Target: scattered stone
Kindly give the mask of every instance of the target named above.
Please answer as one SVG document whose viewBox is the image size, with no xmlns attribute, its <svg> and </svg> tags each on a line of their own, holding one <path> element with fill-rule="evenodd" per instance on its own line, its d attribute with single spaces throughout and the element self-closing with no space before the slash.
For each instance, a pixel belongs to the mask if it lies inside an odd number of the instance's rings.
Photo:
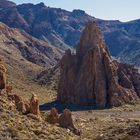
<svg viewBox="0 0 140 140">
<path fill-rule="evenodd" d="M 95 120 L 92 118 L 90 118 L 89 121 L 92 122 Z"/>
<path fill-rule="evenodd" d="M 100 119 L 97 117 L 94 118 L 96 121 Z"/>
<path fill-rule="evenodd" d="M 92 110 L 88 110 L 88 113 L 93 113 L 93 111 Z"/>
</svg>

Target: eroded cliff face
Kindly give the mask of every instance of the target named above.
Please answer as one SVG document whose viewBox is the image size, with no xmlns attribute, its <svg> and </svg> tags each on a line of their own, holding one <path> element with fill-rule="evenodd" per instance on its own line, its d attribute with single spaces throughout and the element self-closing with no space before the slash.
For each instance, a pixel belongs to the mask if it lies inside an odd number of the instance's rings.
<svg viewBox="0 0 140 140">
<path fill-rule="evenodd" d="M 79 44 L 77 45 L 76 54 L 74 55 L 71 54 L 70 50 L 66 51 L 65 55 L 61 61 L 61 68 L 60 70 L 61 74 L 59 83 L 58 88 L 58 94 L 57 99 L 62 102 L 67 103 L 71 103 L 81 105 L 92 105 L 99 108 L 103 108 L 113 106 L 117 106 L 133 101 L 138 101 L 139 92 L 140 84 L 140 78 L 139 80 L 140 74 L 133 68 L 135 67 L 124 65 L 112 60 L 110 53 L 108 51 L 101 33 L 98 27 L 95 22 L 90 22 L 87 26 L 83 32 Z"/>
</svg>

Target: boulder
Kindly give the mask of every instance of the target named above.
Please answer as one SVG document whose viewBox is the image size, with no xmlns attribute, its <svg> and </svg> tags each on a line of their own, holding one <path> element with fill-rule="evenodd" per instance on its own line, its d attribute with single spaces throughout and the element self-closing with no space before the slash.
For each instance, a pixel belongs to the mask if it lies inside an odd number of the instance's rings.
<svg viewBox="0 0 140 140">
<path fill-rule="evenodd" d="M 30 113 L 34 114 L 35 115 L 40 116 L 39 103 L 39 101 L 36 95 L 34 94 L 32 94 L 32 96 L 30 100 L 30 105 L 29 103 L 30 107 Z"/>
<path fill-rule="evenodd" d="M 69 109 L 65 109 L 61 115 L 60 116 L 58 122 L 60 126 L 61 127 L 66 128 L 72 131 L 74 134 L 79 135 L 80 135 L 80 131 L 75 127 L 73 123 L 72 114 L 70 110 Z"/>
<path fill-rule="evenodd" d="M 67 109 L 66 108 L 60 116 L 59 119 L 59 125 L 64 128 L 71 128 L 69 129 L 73 128 L 72 129 L 74 128 L 75 129 L 73 122 L 72 117 L 71 111 Z"/>
<path fill-rule="evenodd" d="M 85 29 L 78 44 L 76 48 L 76 54 L 72 55 L 69 49 L 63 57 L 60 63 L 60 78 L 58 86 L 58 93 L 57 98 L 59 102 L 66 103 L 70 103 L 80 105 L 86 105 L 94 106 L 97 108 L 103 108 L 115 106 L 119 106 L 125 103 L 133 102 L 137 102 L 139 99 L 140 80 L 139 78 L 140 74 L 138 72 L 132 65 L 129 69 L 127 65 L 120 64 L 119 62 L 113 60 L 107 48 L 103 38 L 100 30 L 95 22 L 90 22 Z"/>
<path fill-rule="evenodd" d="M 57 112 L 56 108 L 52 108 L 49 115 L 47 116 L 46 121 L 51 124 L 55 124 L 58 123 L 58 116 L 59 118 L 58 114 L 58 110 Z"/>
</svg>

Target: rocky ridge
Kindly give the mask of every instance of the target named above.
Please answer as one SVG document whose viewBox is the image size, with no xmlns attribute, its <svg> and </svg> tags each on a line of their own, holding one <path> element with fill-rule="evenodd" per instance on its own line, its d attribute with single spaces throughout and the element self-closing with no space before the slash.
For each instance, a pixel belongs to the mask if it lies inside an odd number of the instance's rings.
<svg viewBox="0 0 140 140">
<path fill-rule="evenodd" d="M 19 55 L 21 56 L 17 59 L 20 59 L 22 58 L 34 64 L 36 64 L 42 66 L 52 66 L 56 64 L 57 62 L 61 57 L 63 53 L 63 51 L 53 46 L 48 43 L 37 39 L 31 36 L 24 32 L 14 28 L 10 28 L 6 25 L 2 23 L 0 23 L 0 35 L 1 43 L 0 41 L 1 47 L 1 52 L 0 52 L 2 55 L 3 51 L 4 51 L 8 53 L 12 53 L 14 52 L 15 54 L 18 53 L 17 55 Z"/>
<path fill-rule="evenodd" d="M 13 2 L 6 0 L 0 0 L 0 8 L 4 8 L 3 7 L 5 8 L 16 7 L 16 4 Z"/>
<path fill-rule="evenodd" d="M 71 12 L 58 8 L 53 8 L 49 7 L 42 3 L 36 4 L 36 5 L 27 3 L 29 4 L 23 4 L 6 8 L 2 5 L 1 4 L 0 15 L 0 21 L 6 24 L 11 27 L 18 28 L 25 31 L 36 38 L 44 40 L 48 42 L 48 41 L 53 45 L 63 50 L 67 50 L 68 46 L 75 47 L 79 40 L 82 32 L 86 25 L 89 21 L 97 21 L 104 35 L 105 40 L 110 51 L 112 56 L 113 56 L 119 59 L 124 62 L 131 63 L 136 65 L 139 66 L 140 60 L 139 61 L 140 43 L 139 39 L 140 37 L 140 33 L 139 28 L 140 20 L 137 20 L 124 23 L 117 20 L 103 20 L 93 17 L 89 15 L 83 11 L 78 9 Z"/>
<path fill-rule="evenodd" d="M 37 89 L 41 90 L 42 94 L 46 95 L 46 91 L 48 91 L 47 87 L 43 88 L 37 83 L 36 83 L 34 79 L 35 79 L 36 75 L 45 69 L 49 69 L 50 67 L 55 66 L 62 57 L 64 51 L 49 44 L 48 42 L 40 40 L 31 36 L 23 31 L 19 31 L 21 30 L 15 28 L 11 28 L 4 24 L 0 22 L 0 57 L 6 64 L 6 66 L 8 70 L 7 75 L 8 73 L 8 83 L 10 83 L 18 93 L 23 94 L 27 98 L 31 96 L 29 92 L 27 92 L 31 90 L 34 92 L 38 91 L 37 90 Z M 39 96 L 41 99 L 42 97 Z M 39 91 L 38 94 L 40 94 Z"/>
</svg>

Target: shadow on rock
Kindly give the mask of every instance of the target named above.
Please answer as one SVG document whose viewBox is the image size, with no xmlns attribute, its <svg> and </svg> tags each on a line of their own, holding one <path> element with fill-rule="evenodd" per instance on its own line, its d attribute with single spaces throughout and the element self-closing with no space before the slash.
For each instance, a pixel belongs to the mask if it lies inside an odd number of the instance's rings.
<svg viewBox="0 0 140 140">
<path fill-rule="evenodd" d="M 54 107 L 59 111 L 57 112 L 62 113 L 65 108 L 66 110 L 66 108 L 72 111 L 79 111 L 94 110 L 98 108 L 91 106 L 84 106 L 69 104 L 64 104 L 58 101 L 53 101 L 48 103 L 42 104 L 40 106 L 40 110 L 43 111 L 47 111 L 52 110 L 50 109 Z"/>
</svg>

